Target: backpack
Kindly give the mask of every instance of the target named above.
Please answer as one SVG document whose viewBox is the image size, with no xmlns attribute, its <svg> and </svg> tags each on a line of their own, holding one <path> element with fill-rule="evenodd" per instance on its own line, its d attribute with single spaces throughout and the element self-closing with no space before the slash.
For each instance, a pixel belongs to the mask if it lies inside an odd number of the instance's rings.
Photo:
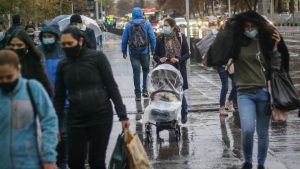
<svg viewBox="0 0 300 169">
<path fill-rule="evenodd" d="M 148 47 L 148 40 L 147 33 L 146 29 L 144 25 L 145 21 L 143 20 L 142 22 L 138 23 L 132 22 L 134 21 L 129 22 L 131 25 L 131 27 L 129 31 L 129 38 L 128 45 L 129 43 L 129 48 L 135 50 L 140 50 L 144 49 Z"/>
</svg>

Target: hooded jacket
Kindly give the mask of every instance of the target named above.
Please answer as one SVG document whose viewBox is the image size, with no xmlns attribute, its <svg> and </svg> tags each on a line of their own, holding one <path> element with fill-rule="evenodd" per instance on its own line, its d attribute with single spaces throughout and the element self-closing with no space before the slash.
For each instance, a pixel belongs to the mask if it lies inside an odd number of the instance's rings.
<svg viewBox="0 0 300 169">
<path fill-rule="evenodd" d="M 239 56 L 240 51 L 242 46 L 246 46 L 249 41 L 249 37 L 248 39 L 244 34 L 244 30 L 243 26 L 246 21 L 252 22 L 257 25 L 258 31 L 258 35 L 259 39 L 260 49 L 267 62 L 270 63 L 271 57 L 275 53 L 271 52 L 274 46 L 274 40 L 272 39 L 272 35 L 276 29 L 273 25 L 270 24 L 267 20 L 257 13 L 253 11 L 248 11 L 232 16 L 226 23 L 225 28 L 218 33 L 216 38 L 209 50 L 207 54 L 208 62 L 208 66 L 216 66 L 225 65 L 231 57 L 234 59 Z M 288 72 L 289 70 L 289 53 L 286 44 L 281 36 L 281 40 L 277 47 L 282 59 L 281 68 Z"/>
<path fill-rule="evenodd" d="M 156 38 L 151 25 L 150 22 L 146 21 L 144 24 L 145 28 L 146 28 L 148 40 L 151 45 L 151 49 L 152 53 L 154 53 L 156 44 Z M 127 46 L 129 38 L 129 33 L 132 26 L 129 22 L 125 25 L 125 29 L 122 36 L 122 53 L 125 54 L 127 53 Z M 134 8 L 132 14 L 134 23 L 140 23 L 144 20 L 142 18 L 143 14 L 142 10 L 143 9 L 135 7 L 137 8 Z M 134 54 L 141 55 L 149 55 L 149 48 L 144 48 L 146 49 L 138 50 L 129 50 L 129 54 L 132 55 L 136 55 Z"/>
<path fill-rule="evenodd" d="M 45 58 L 44 59 L 46 72 L 53 88 L 54 88 L 55 83 L 57 66 L 58 64 L 65 56 L 63 51 L 58 40 L 59 38 L 59 33 L 57 29 L 53 27 L 45 27 L 40 33 L 39 38 L 41 42 L 41 45 L 39 46 L 38 47 L 42 53 L 43 53 Z M 45 45 L 42 38 L 44 33 L 50 33 L 54 35 L 55 35 L 55 43 L 50 45 Z"/>
<path fill-rule="evenodd" d="M 4 93 L 0 90 L 0 146 L 0 155 L 1 153 L 0 163 L 1 169 L 41 169 L 40 162 L 46 162 L 55 163 L 57 154 L 56 151 L 58 126 L 57 117 L 53 106 L 46 92 L 42 86 L 38 81 L 34 80 L 27 81 L 20 76 L 16 87 L 13 92 L 8 94 Z M 42 138 L 38 139 L 36 133 L 37 129 L 36 128 L 33 108 L 32 104 L 36 105 L 40 126 L 42 133 Z M 34 99 L 34 103 L 31 102 L 27 89 L 27 82 L 28 82 Z M 39 148 L 38 143 L 41 143 L 42 154 L 38 153 Z"/>
</svg>

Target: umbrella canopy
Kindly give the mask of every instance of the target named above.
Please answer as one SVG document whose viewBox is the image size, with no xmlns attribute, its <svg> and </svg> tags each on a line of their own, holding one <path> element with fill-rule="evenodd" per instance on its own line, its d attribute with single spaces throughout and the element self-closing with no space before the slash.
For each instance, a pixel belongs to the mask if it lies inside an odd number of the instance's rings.
<svg viewBox="0 0 300 169">
<path fill-rule="evenodd" d="M 83 15 L 81 15 L 81 18 L 84 24 L 89 28 L 93 29 L 95 33 L 96 38 L 97 37 L 101 35 L 101 30 L 96 21 L 90 18 Z M 70 19 L 71 17 L 69 14 L 69 16 L 59 21 L 58 23 L 60 31 L 64 30 L 70 23 Z"/>
<path fill-rule="evenodd" d="M 60 15 L 58 16 L 53 19 L 48 23 L 47 22 L 47 26 L 58 25 L 58 22 L 61 21 L 61 20 L 66 18 L 70 16 L 68 15 Z"/>
</svg>

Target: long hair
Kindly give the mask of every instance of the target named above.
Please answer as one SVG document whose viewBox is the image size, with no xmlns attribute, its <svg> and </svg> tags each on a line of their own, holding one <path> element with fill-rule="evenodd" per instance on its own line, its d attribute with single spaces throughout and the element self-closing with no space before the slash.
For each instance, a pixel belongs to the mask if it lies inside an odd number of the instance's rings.
<svg viewBox="0 0 300 169">
<path fill-rule="evenodd" d="M 34 44 L 32 40 L 24 30 L 18 30 L 12 35 L 8 41 L 8 44 L 10 44 L 13 38 L 17 38 L 21 40 L 22 42 L 26 44 L 26 49 L 27 47 L 28 52 L 25 57 L 21 59 L 21 64 L 22 68 L 21 72 L 23 77 L 29 79 L 35 79 L 39 81 L 44 87 L 50 96 L 52 96 L 53 95 L 49 79 L 48 79 L 43 63 L 43 56 L 42 54 Z"/>
</svg>

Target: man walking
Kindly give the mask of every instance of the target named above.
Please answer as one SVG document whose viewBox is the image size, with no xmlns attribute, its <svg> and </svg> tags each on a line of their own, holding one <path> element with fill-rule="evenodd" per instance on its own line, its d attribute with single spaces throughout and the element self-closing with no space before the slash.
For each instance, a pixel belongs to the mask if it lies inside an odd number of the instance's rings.
<svg viewBox="0 0 300 169">
<path fill-rule="evenodd" d="M 122 37 L 122 51 L 124 59 L 128 58 L 127 57 L 127 45 L 129 46 L 129 50 L 130 60 L 132 65 L 135 90 L 136 101 L 141 101 L 141 95 L 144 97 L 148 97 L 147 84 L 147 76 L 149 72 L 149 65 L 150 61 L 149 50 L 149 43 L 151 43 L 151 48 L 152 54 L 155 50 L 156 38 L 151 25 L 149 22 L 142 19 L 143 13 L 141 8 L 135 7 L 132 12 L 133 20 L 127 23 L 124 31 Z M 140 67 L 142 67 L 143 75 L 143 79 L 142 92 L 140 85 Z"/>
</svg>

